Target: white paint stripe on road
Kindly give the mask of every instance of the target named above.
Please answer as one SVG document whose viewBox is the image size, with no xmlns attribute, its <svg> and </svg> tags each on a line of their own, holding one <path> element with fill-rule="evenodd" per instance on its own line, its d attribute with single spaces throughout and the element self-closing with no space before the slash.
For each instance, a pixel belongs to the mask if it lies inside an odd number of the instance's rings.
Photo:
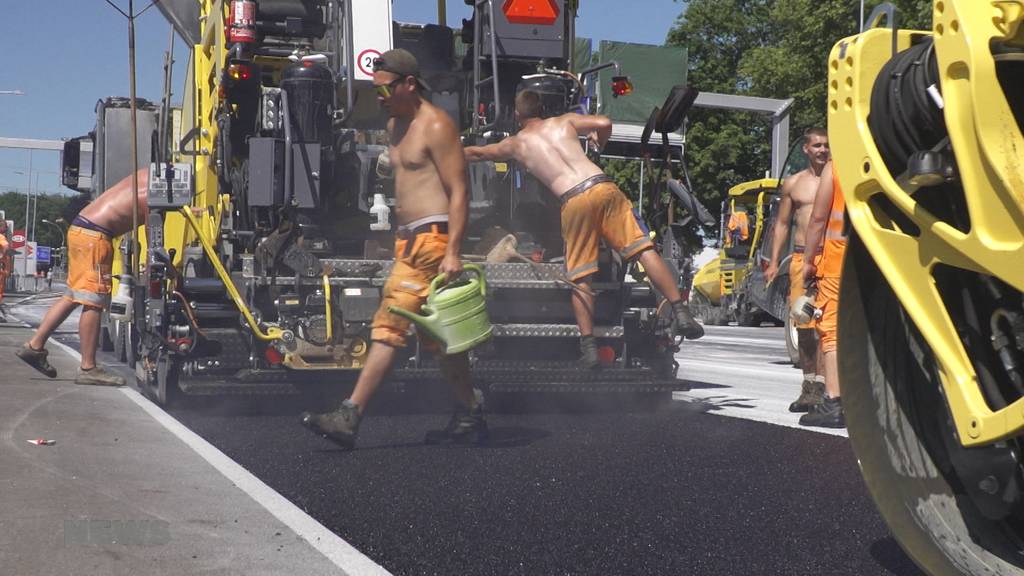
<svg viewBox="0 0 1024 576">
<path fill-rule="evenodd" d="M 727 366 L 728 373 L 739 372 L 743 372 L 764 375 L 767 373 L 775 373 L 782 376 L 787 376 L 795 374 L 799 384 L 799 374 L 789 367 L 767 366 L 753 364 L 748 366 L 744 366 L 738 362 L 732 362 L 720 360 L 712 361 L 699 361 L 691 359 L 684 359 L 679 362 L 680 366 L 680 371 L 685 378 L 689 368 L 694 368 L 700 370 L 709 370 L 717 373 L 721 373 L 725 371 L 724 367 Z"/>
<path fill-rule="evenodd" d="M 707 334 L 701 338 L 701 345 L 716 343 L 733 344 L 743 344 L 761 347 L 774 347 L 774 344 L 763 339 L 759 339 L 730 336 L 715 335 Z M 778 341 L 784 344 L 785 340 L 780 337 Z"/>
<path fill-rule="evenodd" d="M 692 390 L 673 392 L 674 400 L 708 405 L 708 414 L 767 423 L 805 431 L 844 437 L 848 437 L 847 429 L 837 429 L 801 426 L 798 421 L 801 414 L 788 412 L 789 400 L 769 403 L 757 398 L 753 398 L 724 393 L 719 390 Z"/>
<path fill-rule="evenodd" d="M 346 574 L 354 576 L 391 575 L 386 570 L 304 512 L 204 439 L 187 428 L 160 408 L 133 389 L 127 387 L 120 390 L 158 422 L 192 449 L 225 477 L 337 566 Z M 80 362 L 81 356 L 79 352 L 56 340 L 49 340 Z"/>
</svg>

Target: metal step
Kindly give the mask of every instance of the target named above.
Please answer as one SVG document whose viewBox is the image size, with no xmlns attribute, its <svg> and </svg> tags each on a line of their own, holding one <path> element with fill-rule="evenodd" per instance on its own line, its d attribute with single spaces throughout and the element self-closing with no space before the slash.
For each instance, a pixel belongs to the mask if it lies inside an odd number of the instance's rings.
<svg viewBox="0 0 1024 576">
<path fill-rule="evenodd" d="M 580 333 L 578 326 L 574 324 L 493 324 L 493 337 L 551 337 L 580 338 Z M 594 338 L 622 338 L 624 334 L 624 328 L 620 326 L 594 326 L 593 331 Z"/>
</svg>

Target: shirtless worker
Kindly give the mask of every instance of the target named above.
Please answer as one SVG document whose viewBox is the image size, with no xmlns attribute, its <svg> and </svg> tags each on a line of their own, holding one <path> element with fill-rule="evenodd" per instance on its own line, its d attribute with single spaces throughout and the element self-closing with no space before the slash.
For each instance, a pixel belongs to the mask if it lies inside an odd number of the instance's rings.
<svg viewBox="0 0 1024 576">
<path fill-rule="evenodd" d="M 589 289 L 591 276 L 598 271 L 598 245 L 601 238 L 627 260 L 638 259 L 652 284 L 671 304 L 677 331 L 689 340 L 703 337 L 703 327 L 694 320 L 681 296 L 670 269 L 656 252 L 646 230 L 628 199 L 599 167 L 589 160 L 578 139 L 583 135 L 601 151 L 611 135 L 612 122 L 604 116 L 569 113 L 546 119 L 541 118 L 543 106 L 539 93 L 525 89 L 517 95 L 515 102 L 516 115 L 521 127 L 518 133 L 492 145 L 465 147 L 467 161 L 499 161 L 513 159 L 542 182 L 561 202 L 561 227 L 566 246 L 566 266 L 569 279 L 582 286 L 584 290 L 573 290 L 572 303 L 581 336 L 580 368 L 591 369 L 599 366 L 597 348 L 593 335 L 593 295 Z"/>
<path fill-rule="evenodd" d="M 388 112 L 389 156 L 395 175 L 397 229 L 395 244 L 394 266 L 383 289 L 382 300 L 372 322 L 371 346 L 351 397 L 333 412 L 321 414 L 304 413 L 301 420 L 305 426 L 346 448 L 354 447 L 362 414 L 377 388 L 392 366 L 398 348 L 405 347 L 410 321 L 387 311 L 390 305 L 418 313 L 425 302 L 431 280 L 440 273 L 452 279 L 461 273 L 460 249 L 468 216 L 468 196 L 465 164 L 457 128 L 448 115 L 423 97 L 423 92 L 430 89 L 420 77 L 419 66 L 414 56 L 403 48 L 386 51 L 375 61 L 373 79 L 379 104 Z M 488 430 L 470 380 L 468 354 L 439 356 L 440 369 L 454 389 L 458 406 L 446 429 L 428 432 L 426 443 L 471 443 L 486 441 Z M 436 350 L 438 344 L 421 338 L 421 343 Z"/>
<path fill-rule="evenodd" d="M 132 225 L 132 179 L 130 175 L 107 190 L 83 209 L 72 222 L 67 234 L 68 275 L 66 292 L 48 311 L 31 339 L 17 352 L 17 356 L 40 372 L 51 378 L 57 377 L 57 371 L 47 361 L 46 341 L 79 305 L 83 306 L 79 321 L 79 335 L 81 350 L 81 363 L 75 384 L 110 386 L 124 386 L 124 378 L 103 368 L 96 361 L 102 311 L 109 305 L 111 292 L 111 269 L 113 257 L 112 238 L 130 232 Z M 137 202 L 139 218 L 144 218 L 147 213 L 148 168 L 138 170 L 138 189 Z"/>
<path fill-rule="evenodd" d="M 789 307 L 806 292 L 803 276 L 803 264 L 805 260 L 806 232 L 822 170 L 831 157 L 827 133 L 823 128 L 813 127 L 804 132 L 802 150 L 808 161 L 807 168 L 785 179 L 781 191 L 778 213 L 774 228 L 770 261 L 765 273 L 765 283 L 770 285 L 777 275 L 780 252 L 786 242 L 791 227 L 795 221 L 794 244 L 789 267 Z M 812 321 L 796 324 L 800 367 L 804 373 L 800 396 L 789 406 L 789 412 L 806 412 L 814 405 L 820 403 L 824 393 L 824 376 Z"/>
<path fill-rule="evenodd" d="M 836 428 L 845 428 L 845 420 L 840 398 L 841 390 L 838 371 L 837 346 L 837 322 L 841 271 L 846 248 L 845 225 L 845 201 L 838 179 L 834 174 L 834 167 L 831 161 L 822 169 L 818 190 L 806 233 L 807 246 L 821 247 L 821 259 L 807 259 L 804 263 L 802 276 L 805 281 L 815 278 L 818 288 L 815 307 L 822 312 L 816 326 L 819 336 L 825 375 L 825 395 L 822 402 L 814 407 L 800 418 L 800 425 Z"/>
</svg>

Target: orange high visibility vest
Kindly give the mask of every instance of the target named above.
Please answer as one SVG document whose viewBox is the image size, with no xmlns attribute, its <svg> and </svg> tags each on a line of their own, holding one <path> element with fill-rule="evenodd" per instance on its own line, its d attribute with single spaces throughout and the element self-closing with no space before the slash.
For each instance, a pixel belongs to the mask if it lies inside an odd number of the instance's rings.
<svg viewBox="0 0 1024 576">
<path fill-rule="evenodd" d="M 741 241 L 746 241 L 749 237 L 749 221 L 747 213 L 743 212 L 733 212 L 730 216 L 727 226 L 728 230 L 733 231 L 739 231 Z"/>
<path fill-rule="evenodd" d="M 842 264 L 848 238 L 844 235 L 845 201 L 840 184 L 833 166 L 833 196 L 830 216 L 826 230 L 821 261 L 818 267 L 818 275 L 822 277 L 840 277 L 842 268 Z"/>
</svg>

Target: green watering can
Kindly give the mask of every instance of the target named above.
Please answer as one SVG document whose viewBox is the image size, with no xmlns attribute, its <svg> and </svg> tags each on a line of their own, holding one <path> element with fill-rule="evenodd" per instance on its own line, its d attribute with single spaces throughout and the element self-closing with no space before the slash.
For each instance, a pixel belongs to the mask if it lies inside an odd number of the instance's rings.
<svg viewBox="0 0 1024 576">
<path fill-rule="evenodd" d="M 485 296 L 485 281 L 483 271 L 479 266 L 469 264 L 464 267 L 466 272 L 473 272 L 476 278 L 467 278 L 465 274 L 456 281 L 443 285 L 446 275 L 442 274 L 435 277 L 431 283 L 426 302 L 422 307 L 422 315 L 392 306 L 388 308 L 390 312 L 408 319 L 431 337 L 444 345 L 446 354 L 454 354 L 466 351 L 489 339 L 493 330 L 486 307 Z"/>
</svg>

